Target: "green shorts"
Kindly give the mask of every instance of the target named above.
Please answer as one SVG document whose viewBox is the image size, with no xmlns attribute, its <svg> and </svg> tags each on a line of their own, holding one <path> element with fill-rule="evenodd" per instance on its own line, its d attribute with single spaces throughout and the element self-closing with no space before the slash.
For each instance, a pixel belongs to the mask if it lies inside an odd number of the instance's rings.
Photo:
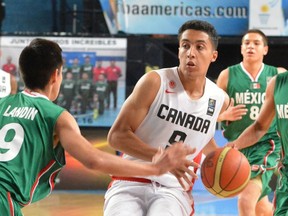
<svg viewBox="0 0 288 216">
<path fill-rule="evenodd" d="M 251 179 L 255 178 L 256 176 L 261 175 L 262 185 L 262 192 L 260 197 L 259 200 L 263 197 L 269 194 L 272 190 L 269 184 L 274 173 L 277 167 L 278 163 L 280 159 L 280 151 L 281 147 L 279 138 L 280 137 L 276 136 L 269 140 L 259 142 L 254 145 L 251 146 L 240 150 L 247 158 L 251 166 Z"/>
<path fill-rule="evenodd" d="M 6 192 L 8 191 L 1 190 L 0 193 L 0 209 L 1 215 L 10 216 L 14 215 L 15 216 L 23 216 L 20 205 L 11 198 L 10 193 Z"/>
<path fill-rule="evenodd" d="M 274 206 L 274 216 L 288 216 L 288 195 L 287 197 L 288 191 L 288 167 L 286 168 L 286 172 L 284 167 L 281 167 L 279 171 L 279 175 L 277 181 L 277 185 L 273 202 Z"/>
</svg>

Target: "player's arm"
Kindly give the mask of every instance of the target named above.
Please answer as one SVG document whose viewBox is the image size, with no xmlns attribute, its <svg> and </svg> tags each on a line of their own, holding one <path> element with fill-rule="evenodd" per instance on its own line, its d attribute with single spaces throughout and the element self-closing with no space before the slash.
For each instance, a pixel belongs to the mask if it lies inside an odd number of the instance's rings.
<svg viewBox="0 0 288 216">
<path fill-rule="evenodd" d="M 215 151 L 218 147 L 214 138 L 213 137 L 203 149 L 203 151 L 202 151 L 204 155 L 208 155 L 210 152 Z"/>
<path fill-rule="evenodd" d="M 117 117 L 108 134 L 108 142 L 113 148 L 126 153 L 137 158 L 148 161 L 151 161 L 154 154 L 156 153 L 157 149 L 145 143 L 140 139 L 134 133 L 143 120 L 146 116 L 153 101 L 160 87 L 160 79 L 159 75 L 155 72 L 150 72 L 141 77 L 130 96 L 127 98 L 122 107 L 120 112 Z"/>
<path fill-rule="evenodd" d="M 272 122 L 275 115 L 274 94 L 274 90 L 276 77 L 273 77 L 269 83 L 266 89 L 266 93 L 265 100 L 262 106 L 258 117 L 254 123 L 244 130 L 242 134 L 234 141 L 228 144 L 229 146 L 233 146 L 239 149 L 242 149 L 250 146 L 257 142 L 267 131 L 269 129 L 271 122 Z"/>
<path fill-rule="evenodd" d="M 146 116 L 149 110 L 152 103 L 153 102 L 160 87 L 160 78 L 157 73 L 152 71 L 146 74 L 139 80 L 134 89 L 132 93 L 127 99 L 124 103 L 122 108 L 110 130 L 108 134 L 108 143 L 115 149 L 121 152 L 124 152 L 130 155 L 143 160 L 151 161 L 154 154 L 156 153 L 157 149 L 147 144 L 140 139 L 135 133 L 136 130 L 139 126 Z M 180 168 L 169 171 L 174 174 L 183 188 L 182 180 L 178 177 L 182 175 L 184 170 Z M 197 178 L 197 175 L 191 171 L 189 173 L 193 178 Z M 184 176 L 184 180 L 190 184 L 190 182 L 186 176 Z M 199 167 L 198 164 L 193 162 L 192 166 Z"/>
<path fill-rule="evenodd" d="M 234 121 L 242 119 L 242 116 L 246 114 L 248 110 L 247 110 L 245 105 L 243 104 L 239 104 L 235 106 L 234 105 L 234 100 L 233 98 L 229 98 L 227 94 L 223 107 L 219 116 L 217 120 L 218 122 L 226 120 L 229 121 Z M 217 79 L 217 86 L 224 90 L 226 92 L 227 92 L 227 88 L 229 76 L 229 70 L 227 67 L 226 69 L 222 71 Z"/>
<path fill-rule="evenodd" d="M 179 168 L 183 169 L 183 173 L 179 177 L 183 177 L 185 172 L 190 173 L 192 172 L 187 168 L 193 163 L 186 159 L 187 155 L 194 153 L 194 150 L 183 145 L 184 144 L 179 143 L 166 150 L 159 151 L 154 157 L 153 163 L 142 164 L 126 160 L 118 156 L 105 152 L 101 151 L 96 148 L 82 136 L 76 121 L 70 113 L 65 110 L 60 116 L 57 121 L 55 132 L 58 137 L 61 144 L 66 151 L 73 157 L 79 161 L 88 168 L 109 174 L 121 176 L 135 176 L 160 175 L 171 170 L 172 169 Z"/>
</svg>

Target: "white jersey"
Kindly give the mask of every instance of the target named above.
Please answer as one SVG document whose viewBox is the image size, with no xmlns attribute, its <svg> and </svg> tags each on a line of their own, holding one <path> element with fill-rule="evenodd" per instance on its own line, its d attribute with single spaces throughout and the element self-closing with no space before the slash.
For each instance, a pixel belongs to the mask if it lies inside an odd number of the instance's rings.
<svg viewBox="0 0 288 216">
<path fill-rule="evenodd" d="M 2 70 L 0 70 L 0 98 L 2 98 L 9 95 L 11 91 L 10 74 Z"/>
<path fill-rule="evenodd" d="M 217 87 L 218 86 L 206 77 L 206 81 L 204 93 L 202 97 L 196 100 L 191 99 L 187 94 L 181 82 L 177 71 L 177 67 L 172 68 L 165 68 L 156 71 L 161 78 L 161 83 L 160 88 L 151 106 L 147 115 L 135 132 L 138 137 L 146 143 L 156 148 L 160 147 L 165 148 L 175 142 L 181 140 L 186 144 L 196 149 L 195 153 L 191 155 L 191 159 L 195 158 L 203 148 L 214 136 L 217 119 L 223 105 L 225 97 L 223 90 Z M 147 177 L 150 179 L 168 187 L 181 187 L 176 178 L 176 177 L 169 173 L 157 177 L 153 176 Z M 124 158 L 131 160 L 140 161 L 142 160 L 124 154 Z"/>
</svg>

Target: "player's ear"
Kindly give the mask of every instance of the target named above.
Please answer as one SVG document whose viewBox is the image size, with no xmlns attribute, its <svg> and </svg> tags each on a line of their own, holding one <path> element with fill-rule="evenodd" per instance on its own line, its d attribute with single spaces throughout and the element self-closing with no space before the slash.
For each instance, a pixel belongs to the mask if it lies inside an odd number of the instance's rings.
<svg viewBox="0 0 288 216">
<path fill-rule="evenodd" d="M 212 54 L 212 57 L 211 62 L 215 62 L 218 56 L 218 51 L 216 50 L 214 50 Z"/>
<path fill-rule="evenodd" d="M 56 83 L 57 79 L 59 79 L 58 75 L 59 77 L 59 70 L 57 67 L 53 72 L 51 76 L 51 80 L 53 84 L 55 81 Z"/>
<path fill-rule="evenodd" d="M 264 54 L 263 52 L 264 56 L 267 55 L 269 48 L 270 47 L 266 46 L 264 48 Z"/>
</svg>

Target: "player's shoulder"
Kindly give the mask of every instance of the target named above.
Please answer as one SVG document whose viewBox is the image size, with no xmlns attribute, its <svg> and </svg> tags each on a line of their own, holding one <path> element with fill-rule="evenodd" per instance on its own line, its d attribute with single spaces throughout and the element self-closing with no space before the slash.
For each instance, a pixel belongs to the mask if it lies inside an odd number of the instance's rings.
<svg viewBox="0 0 288 216">
<path fill-rule="evenodd" d="M 276 76 L 275 76 L 270 80 L 287 80 L 288 78 L 288 71 L 284 71 L 286 72 L 281 73 Z"/>
<path fill-rule="evenodd" d="M 209 91 L 216 91 L 221 93 L 222 95 L 223 90 L 213 81 L 210 79 L 206 77 L 206 88 L 209 89 L 211 90 Z"/>
<path fill-rule="evenodd" d="M 137 92 L 138 93 L 149 94 L 153 91 L 157 92 L 160 86 L 161 80 L 161 79 L 159 74 L 155 71 L 151 71 L 146 73 L 138 80 L 138 81 L 136 84 L 135 89 L 134 87 L 133 93 Z M 149 92 L 147 92 L 147 89 L 149 89 Z"/>
</svg>

